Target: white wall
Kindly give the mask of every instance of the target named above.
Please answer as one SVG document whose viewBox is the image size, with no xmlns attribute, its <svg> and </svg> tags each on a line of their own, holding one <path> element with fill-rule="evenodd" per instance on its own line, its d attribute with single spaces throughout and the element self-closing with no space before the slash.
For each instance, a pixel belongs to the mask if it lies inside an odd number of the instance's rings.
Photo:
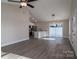
<svg viewBox="0 0 79 59">
<path fill-rule="evenodd" d="M 76 26 L 77 22 L 77 14 L 76 16 L 77 12 L 76 14 L 77 10 L 77 6 L 76 3 L 77 5 L 77 0 L 72 0 L 72 4 L 71 15 L 69 21 L 69 39 L 74 50 L 76 55 L 77 55 L 77 36 L 76 38 L 77 34 L 77 31 L 73 31 L 74 29 L 77 30 L 77 24 Z M 73 20 L 75 20 L 75 23 L 73 27 L 73 24 Z M 74 33 L 75 35 L 75 36 L 74 38 L 73 32 L 76 32 Z M 75 17 L 75 19 L 72 18 Z"/>
<path fill-rule="evenodd" d="M 29 17 L 30 15 L 27 8 L 21 8 L 23 9 L 19 8 L 19 6 L 18 5 L 14 5 L 3 3 L 1 3 L 1 46 L 4 46 L 18 42 L 29 39 L 29 25 L 30 21 L 29 23 Z"/>
</svg>

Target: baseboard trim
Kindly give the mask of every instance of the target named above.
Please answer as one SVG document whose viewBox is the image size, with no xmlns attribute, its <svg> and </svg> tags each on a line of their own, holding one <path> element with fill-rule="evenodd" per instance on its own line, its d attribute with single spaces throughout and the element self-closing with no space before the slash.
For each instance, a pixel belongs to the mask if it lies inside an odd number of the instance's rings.
<svg viewBox="0 0 79 59">
<path fill-rule="evenodd" d="M 29 40 L 29 38 L 25 38 L 27 39 L 24 39 L 16 41 L 9 42 L 5 44 L 2 44 L 1 47 L 7 46 L 13 44 L 20 42 L 27 40 Z"/>
</svg>

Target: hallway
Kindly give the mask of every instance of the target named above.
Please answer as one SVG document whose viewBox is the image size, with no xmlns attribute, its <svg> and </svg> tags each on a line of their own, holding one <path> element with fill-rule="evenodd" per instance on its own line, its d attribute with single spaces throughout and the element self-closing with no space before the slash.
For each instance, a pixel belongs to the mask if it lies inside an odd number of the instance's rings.
<svg viewBox="0 0 79 59">
<path fill-rule="evenodd" d="M 18 59 L 16 57 L 16 55 L 20 55 L 17 57 L 20 58 L 19 56 L 22 56 L 26 58 L 24 59 L 76 59 L 76 56 L 75 58 L 73 50 L 70 44 L 68 39 L 64 38 L 51 38 L 56 40 L 45 40 L 41 39 L 37 40 L 38 39 L 24 41 L 22 42 L 17 43 L 4 47 L 2 47 L 2 51 L 7 53 L 3 56 L 2 55 L 2 59 L 5 59 L 7 57 L 9 59 L 16 59 L 14 58 Z M 11 56 L 12 58 L 10 58 Z M 13 54 L 13 57 L 12 56 Z"/>
</svg>

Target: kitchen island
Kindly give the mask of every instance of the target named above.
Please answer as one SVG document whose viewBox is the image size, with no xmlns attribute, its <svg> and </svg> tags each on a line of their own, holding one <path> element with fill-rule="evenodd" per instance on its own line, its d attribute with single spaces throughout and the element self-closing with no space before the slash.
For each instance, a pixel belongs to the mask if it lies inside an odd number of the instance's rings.
<svg viewBox="0 0 79 59">
<path fill-rule="evenodd" d="M 42 38 L 48 36 L 48 31 L 35 31 L 34 33 L 34 37 L 37 38 Z"/>
</svg>

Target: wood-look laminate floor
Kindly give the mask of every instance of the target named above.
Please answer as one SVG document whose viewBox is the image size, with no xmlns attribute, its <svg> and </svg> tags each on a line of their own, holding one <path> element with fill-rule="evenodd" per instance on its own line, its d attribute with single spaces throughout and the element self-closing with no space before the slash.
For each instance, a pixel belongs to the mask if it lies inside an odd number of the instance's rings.
<svg viewBox="0 0 79 59">
<path fill-rule="evenodd" d="M 71 47 L 68 39 L 62 38 L 51 38 L 50 40 L 48 39 L 49 40 L 45 39 L 47 40 L 43 39 L 32 39 L 17 43 L 7 46 L 1 48 L 3 52 L 5 52 L 7 53 L 3 56 L 1 57 L 3 57 L 8 54 L 10 53 L 15 54 L 21 56 L 28 57 L 32 59 L 76 59 L 76 56 L 74 54 L 72 47 Z"/>
</svg>

